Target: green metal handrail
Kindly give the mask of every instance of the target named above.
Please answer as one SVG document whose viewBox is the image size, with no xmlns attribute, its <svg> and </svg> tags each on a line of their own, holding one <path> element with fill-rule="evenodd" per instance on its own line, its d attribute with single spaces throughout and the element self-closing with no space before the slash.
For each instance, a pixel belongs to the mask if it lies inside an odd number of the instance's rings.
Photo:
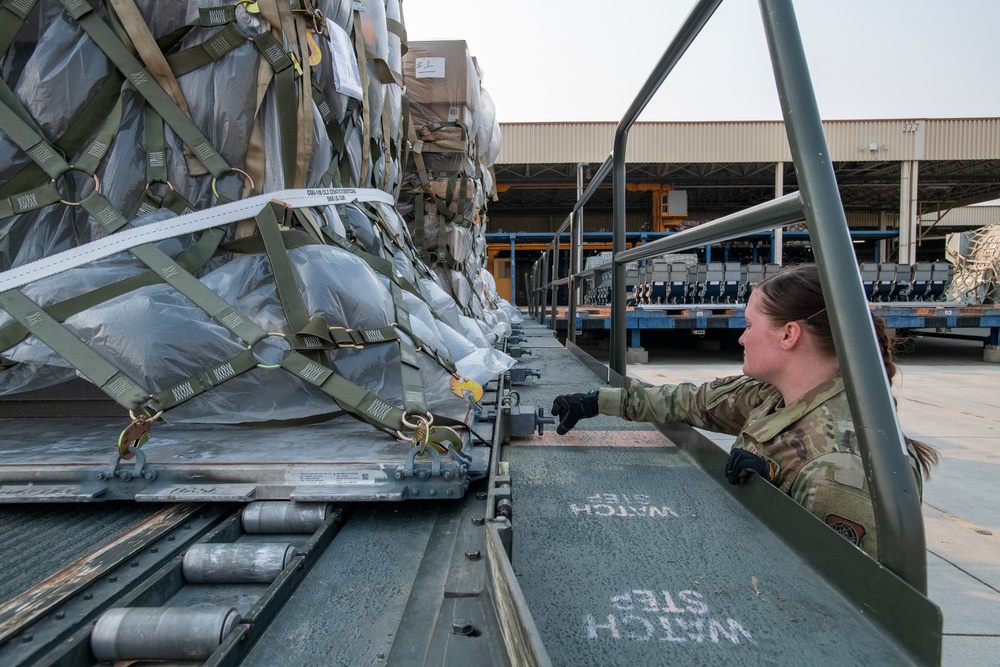
<svg viewBox="0 0 1000 667">
<path fill-rule="evenodd" d="M 626 375 L 626 328 L 625 263 L 782 226 L 804 218 L 810 235 L 874 507 L 880 562 L 923 594 L 927 589 L 926 543 L 917 487 L 910 470 L 906 448 L 863 289 L 814 93 L 791 0 L 759 0 L 788 139 L 801 191 L 628 251 L 625 247 L 625 155 L 629 130 L 657 90 L 723 0 L 699 0 L 617 127 L 612 154 L 599 170 L 543 254 L 541 271 L 532 271 L 538 280 L 533 286 L 541 298 L 541 317 L 544 322 L 551 292 L 551 327 L 556 328 L 556 289 L 565 282 L 569 287 L 570 311 L 575 315 L 575 289 L 583 267 L 572 267 L 564 282 L 558 275 L 559 237 L 611 171 L 613 179 L 613 244 L 610 372 Z M 576 252 L 577 233 L 571 235 L 571 258 Z M 575 329 L 575 321 L 568 321 L 568 330 Z"/>
</svg>

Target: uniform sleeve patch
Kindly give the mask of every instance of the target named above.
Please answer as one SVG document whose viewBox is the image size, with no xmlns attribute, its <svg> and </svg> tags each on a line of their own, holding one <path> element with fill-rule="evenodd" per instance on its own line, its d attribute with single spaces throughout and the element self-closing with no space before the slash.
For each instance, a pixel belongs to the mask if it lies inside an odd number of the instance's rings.
<svg viewBox="0 0 1000 667">
<path fill-rule="evenodd" d="M 714 389 L 725 386 L 743 378 L 745 376 L 739 375 L 734 376 L 730 376 L 721 378 L 714 379 L 710 384 L 710 388 Z"/>
<path fill-rule="evenodd" d="M 860 547 L 863 539 L 867 531 L 862 525 L 835 514 L 827 514 L 825 518 L 825 523 L 850 542 L 856 546 Z"/>
</svg>

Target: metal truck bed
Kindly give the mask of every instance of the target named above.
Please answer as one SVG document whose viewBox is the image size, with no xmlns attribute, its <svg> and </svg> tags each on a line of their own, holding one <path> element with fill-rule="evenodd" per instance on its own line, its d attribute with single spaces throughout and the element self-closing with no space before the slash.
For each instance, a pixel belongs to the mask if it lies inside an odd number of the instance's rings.
<svg viewBox="0 0 1000 667">
<path fill-rule="evenodd" d="M 118 460 L 116 444 L 127 419 L 8 419 L 0 420 L 0 503 L 55 502 L 88 502 L 130 499 L 143 502 L 203 501 L 244 502 L 255 500 L 335 501 L 397 501 L 413 498 L 457 498 L 463 495 L 470 481 L 487 475 L 490 447 L 472 446 L 469 432 L 465 430 L 463 451 L 471 456 L 471 463 L 430 449 L 417 457 L 409 440 L 400 441 L 355 421 L 342 419 L 316 425 L 258 428 L 203 424 L 190 426 L 155 423 L 150 440 L 131 461 Z"/>
</svg>

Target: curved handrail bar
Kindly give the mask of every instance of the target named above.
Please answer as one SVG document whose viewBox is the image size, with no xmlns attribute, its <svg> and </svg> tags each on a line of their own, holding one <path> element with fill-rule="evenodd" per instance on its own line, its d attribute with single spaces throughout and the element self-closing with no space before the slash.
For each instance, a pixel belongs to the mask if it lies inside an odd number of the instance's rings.
<svg viewBox="0 0 1000 667">
<path fill-rule="evenodd" d="M 791 0 L 759 0 L 788 139 L 806 212 L 806 223 L 810 234 L 834 338 L 874 506 L 880 562 L 925 594 L 927 589 L 926 545 L 920 500 L 883 363 L 856 260 Z"/>
</svg>

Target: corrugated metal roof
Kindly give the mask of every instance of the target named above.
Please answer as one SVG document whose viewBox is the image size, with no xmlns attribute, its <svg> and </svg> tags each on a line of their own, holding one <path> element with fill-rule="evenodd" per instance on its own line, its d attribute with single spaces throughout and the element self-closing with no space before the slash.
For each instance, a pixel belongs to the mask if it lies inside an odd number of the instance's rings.
<svg viewBox="0 0 1000 667">
<path fill-rule="evenodd" d="M 942 216 L 938 226 L 971 228 L 1000 224 L 1000 206 L 970 206 L 956 208 L 946 213 Z M 925 226 L 932 224 L 937 220 L 937 215 L 931 214 L 926 214 L 921 217 L 921 224 Z"/>
<path fill-rule="evenodd" d="M 825 121 L 823 125 L 833 161 L 972 160 L 1000 158 L 1000 118 L 967 118 L 963 119 L 908 119 Z M 791 161 L 782 121 L 755 121 L 751 122 L 660 122 L 638 123 L 630 130 L 627 161 L 633 163 L 720 162 L 762 162 Z M 604 162 L 612 147 L 616 123 L 523 123 L 501 124 L 504 144 L 498 159 L 499 164 Z"/>
</svg>

